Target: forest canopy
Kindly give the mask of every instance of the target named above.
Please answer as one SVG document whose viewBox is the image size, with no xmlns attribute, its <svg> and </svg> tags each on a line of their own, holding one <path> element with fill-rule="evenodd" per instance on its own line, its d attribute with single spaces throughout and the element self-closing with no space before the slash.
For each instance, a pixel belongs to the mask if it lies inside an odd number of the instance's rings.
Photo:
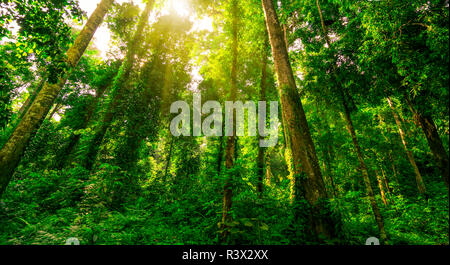
<svg viewBox="0 0 450 265">
<path fill-rule="evenodd" d="M 0 245 L 63 245 L 69 237 L 85 245 L 364 245 L 368 238 L 375 237 L 387 245 L 449 245 L 449 0 L 277 0 L 0 0 Z M 182 127 L 185 133 L 174 134 L 171 128 L 173 120 L 187 118 L 172 128 Z M 233 111 L 228 102 L 244 102 Z M 190 117 L 178 116 L 183 108 Z M 270 140 L 273 144 L 260 144 Z"/>
</svg>

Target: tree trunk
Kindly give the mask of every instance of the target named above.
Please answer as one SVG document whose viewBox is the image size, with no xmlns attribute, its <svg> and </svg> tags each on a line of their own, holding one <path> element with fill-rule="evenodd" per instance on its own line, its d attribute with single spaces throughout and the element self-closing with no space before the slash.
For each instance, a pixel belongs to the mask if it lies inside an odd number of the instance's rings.
<svg viewBox="0 0 450 265">
<path fill-rule="evenodd" d="M 165 171 L 164 176 L 164 181 L 166 181 L 167 180 L 168 170 L 169 169 L 172 158 L 173 148 L 174 141 L 174 137 L 172 135 L 170 143 L 168 158 L 167 156 Z"/>
<path fill-rule="evenodd" d="M 223 142 L 223 137 L 220 137 L 219 139 L 220 143 L 219 144 L 219 148 L 217 156 L 217 171 L 218 175 L 220 175 L 222 167 L 223 157 Z"/>
<path fill-rule="evenodd" d="M 389 157 L 393 171 L 393 174 L 396 181 L 397 185 L 401 185 L 400 184 L 398 177 L 397 168 L 396 168 L 394 159 L 392 157 L 391 153 L 389 153 Z"/>
<path fill-rule="evenodd" d="M 324 142 L 322 141 L 319 145 L 322 152 L 323 158 L 322 162 L 323 170 L 324 181 L 326 185 L 328 185 L 331 190 L 331 194 L 336 198 L 337 197 L 336 188 L 334 182 L 334 180 L 332 174 L 331 162 L 332 152 L 332 143 L 330 143 L 328 139 Z M 326 120 L 326 117 L 322 114 L 325 114 L 320 110 L 319 106 L 316 106 L 316 109 L 317 115 L 321 117 L 321 120 L 323 120 L 325 124 L 325 129 L 328 135 L 329 135 L 329 126 Z M 322 127 L 323 122 L 319 122 L 319 128 L 317 129 L 320 139 L 322 139 L 322 135 L 320 127 Z"/>
<path fill-rule="evenodd" d="M 388 179 L 382 166 L 381 165 L 381 169 L 380 167 L 382 173 L 383 179 L 387 192 L 390 194 L 391 192 Z"/>
<path fill-rule="evenodd" d="M 232 49 L 231 84 L 231 96 L 230 101 L 236 102 L 237 86 L 237 68 L 238 46 L 238 0 L 232 0 L 232 32 L 233 38 Z M 228 173 L 228 175 L 225 181 L 224 186 L 223 206 L 222 213 L 222 241 L 224 242 L 227 237 L 228 233 L 227 223 L 229 223 L 231 219 L 229 212 L 231 210 L 232 202 L 232 184 L 233 178 L 232 173 Z M 225 159 L 226 167 L 228 170 L 232 169 L 234 165 L 236 142 L 235 137 L 236 131 L 236 127 L 234 123 L 236 122 L 236 115 L 233 110 L 233 136 L 228 136 L 225 153 Z"/>
<path fill-rule="evenodd" d="M 113 4 L 114 0 L 102 0 L 87 22 L 87 23 L 76 39 L 72 47 L 67 52 L 67 57 L 66 61 L 68 70 L 57 73 L 56 83 L 52 83 L 46 82 L 27 112 L 17 126 L 9 140 L 4 145 L 0 152 L 0 198 L 8 184 L 33 134 L 40 126 L 48 113 L 59 93 L 65 84 L 70 70 L 75 67 L 88 46 L 95 32 L 103 21 L 104 17 Z"/>
<path fill-rule="evenodd" d="M 344 112 L 343 115 L 347 125 L 348 132 L 350 133 L 355 150 L 357 156 L 359 161 L 362 174 L 363 178 L 366 188 L 367 194 L 369 198 L 374 215 L 380 234 L 381 239 L 387 244 L 387 237 L 384 226 L 384 221 L 375 198 L 374 194 L 370 180 L 368 170 L 364 160 L 363 156 L 356 134 L 351 117 L 350 111 L 348 107 L 345 99 L 342 94 L 342 100 Z"/>
<path fill-rule="evenodd" d="M 49 116 L 48 114 L 48 120 L 50 121 L 53 117 L 54 115 L 60 111 L 62 107 L 62 103 L 57 103 L 59 104 L 55 105 L 51 113 L 50 114 Z"/>
<path fill-rule="evenodd" d="M 86 168 L 90 170 L 93 168 L 99 148 L 107 131 L 115 117 L 121 103 L 126 93 L 127 82 L 135 63 L 136 59 L 135 58 L 142 40 L 145 27 L 148 23 L 149 16 L 154 2 L 150 0 L 147 3 L 145 8 L 141 15 L 138 25 L 131 42 L 130 41 L 125 59 L 121 66 L 117 76 L 115 77 L 112 89 L 111 101 L 108 105 L 106 112 L 103 117 L 102 122 L 96 130 L 92 140 L 90 141 L 87 153 L 81 162 Z"/>
<path fill-rule="evenodd" d="M 265 174 L 264 170 L 265 160 L 265 149 L 259 145 L 259 140 L 258 143 L 258 156 L 257 160 L 258 172 L 258 177 L 257 190 L 260 195 L 263 191 L 263 182 Z M 267 66 L 268 56 L 266 52 L 263 52 L 262 59 L 262 71 L 261 75 L 260 94 L 260 101 L 265 102 L 266 102 L 266 94 L 267 72 Z M 264 137 L 259 138 L 264 140 Z M 268 41 L 265 42 L 268 43 Z"/>
<path fill-rule="evenodd" d="M 271 169 L 270 158 L 273 151 L 273 150 L 266 153 L 265 158 L 265 165 L 266 169 L 265 172 L 266 182 L 267 186 L 271 186 L 273 177 L 272 174 Z"/>
<path fill-rule="evenodd" d="M 41 90 L 47 80 L 44 76 L 42 76 L 40 81 L 36 88 L 34 90 L 29 96 L 25 102 L 21 107 L 18 114 L 18 121 L 20 121 L 28 110 L 35 99 Z"/>
<path fill-rule="evenodd" d="M 385 192 L 384 188 L 384 184 L 382 179 L 380 175 L 379 174 L 378 170 L 375 170 L 375 173 L 377 178 L 378 186 L 379 184 L 380 193 L 382 200 L 385 206 L 387 206 L 387 201 Z"/>
<path fill-rule="evenodd" d="M 416 164 L 414 157 L 412 153 L 408 148 L 407 140 L 406 139 L 405 134 L 402 127 L 403 127 L 399 117 L 398 113 L 397 113 L 392 101 L 388 96 L 387 100 L 390 107 L 396 123 L 403 146 L 406 153 L 409 161 L 415 173 L 417 188 L 418 186 L 419 193 L 424 194 L 426 193 L 426 190 L 425 185 L 419 170 Z"/>
<path fill-rule="evenodd" d="M 282 33 L 275 9 L 271 0 L 262 0 L 273 55 L 278 79 L 282 110 L 290 140 L 290 144 L 289 148 L 292 152 L 293 169 L 295 173 L 296 193 L 297 200 L 303 195 L 306 199 L 311 207 L 311 225 L 313 233 L 319 237 L 319 235 L 329 239 L 334 237 L 335 233 L 335 225 L 328 212 L 328 198 L 317 157 L 316 152 L 298 91 L 296 85 Z M 298 194 L 302 189 L 304 194 Z"/>
<path fill-rule="evenodd" d="M 102 85 L 96 90 L 96 94 L 94 98 L 87 108 L 87 112 L 84 118 L 83 117 L 83 122 L 81 126 L 72 130 L 86 129 L 90 122 L 97 106 L 100 100 L 109 86 L 113 79 L 109 79 L 109 81 Z M 57 168 L 61 169 L 65 166 L 72 161 L 73 157 L 71 154 L 81 138 L 81 134 L 73 134 L 73 132 L 69 138 L 69 143 L 60 154 L 60 160 L 57 165 Z"/>
<path fill-rule="evenodd" d="M 424 133 L 431 151 L 433 155 L 437 165 L 441 173 L 442 177 L 447 189 L 449 189 L 449 158 L 447 153 L 443 145 L 439 135 L 435 124 L 431 117 L 431 116 L 421 113 L 415 109 L 411 101 L 406 97 L 407 103 L 414 117 L 415 123 L 421 127 Z"/>
</svg>

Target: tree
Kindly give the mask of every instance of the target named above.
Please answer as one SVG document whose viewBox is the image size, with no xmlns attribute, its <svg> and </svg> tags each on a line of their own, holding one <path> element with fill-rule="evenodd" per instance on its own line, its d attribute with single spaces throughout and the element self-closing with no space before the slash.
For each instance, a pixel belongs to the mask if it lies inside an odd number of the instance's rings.
<svg viewBox="0 0 450 265">
<path fill-rule="evenodd" d="M 68 72 L 75 67 L 89 44 L 96 30 L 102 22 L 104 17 L 111 6 L 114 0 L 102 0 L 75 41 L 73 45 L 67 52 L 67 59 L 63 68 L 56 72 L 52 73 L 56 78 L 55 82 L 47 81 L 28 111 L 20 122 L 8 141 L 4 145 L 0 151 L 0 166 L 1 170 L 0 181 L 0 196 L 2 195 L 12 176 L 15 168 L 19 162 L 34 131 L 38 129 L 43 120 L 49 111 L 53 103 L 66 81 Z"/>
<path fill-rule="evenodd" d="M 327 238 L 333 238 L 335 231 L 334 225 L 327 215 L 321 214 L 321 211 L 326 211 L 326 203 L 328 196 L 326 192 L 315 149 L 310 133 L 309 128 L 296 85 L 282 33 L 272 1 L 264 0 L 262 2 L 265 13 L 267 26 L 275 64 L 276 71 L 278 76 L 279 90 L 284 118 L 290 140 L 290 149 L 292 153 L 293 166 L 295 174 L 297 192 L 296 197 L 304 196 L 311 207 L 311 216 L 312 228 L 318 237 L 321 235 Z"/>
</svg>

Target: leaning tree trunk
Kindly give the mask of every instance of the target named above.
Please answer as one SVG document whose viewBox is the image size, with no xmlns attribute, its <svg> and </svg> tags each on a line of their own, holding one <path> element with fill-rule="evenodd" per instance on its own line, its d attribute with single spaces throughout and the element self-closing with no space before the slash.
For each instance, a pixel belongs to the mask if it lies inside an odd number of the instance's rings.
<svg viewBox="0 0 450 265">
<path fill-rule="evenodd" d="M 379 174 L 379 171 L 377 170 L 375 170 L 375 172 L 377 179 L 378 185 L 380 190 L 380 194 L 383 202 L 386 207 L 387 205 L 387 201 L 386 194 L 384 188 L 384 183 L 382 178 Z"/>
<path fill-rule="evenodd" d="M 383 179 L 387 192 L 388 193 L 390 194 L 391 192 L 388 179 L 386 174 L 382 166 L 381 165 L 381 169 L 380 167 L 382 173 Z"/>
<path fill-rule="evenodd" d="M 71 69 L 75 68 L 78 62 L 88 46 L 95 32 L 103 21 L 104 17 L 113 4 L 114 0 L 102 0 L 75 41 L 73 45 L 67 52 L 66 64 L 68 69 L 57 74 L 56 78 L 57 82 L 53 83 L 47 81 L 31 106 L 17 126 L 9 139 L 0 151 L 0 196 L 1 196 L 9 182 L 34 132 L 39 128 L 49 111 L 58 95 L 65 84 Z"/>
<path fill-rule="evenodd" d="M 90 123 L 92 118 L 101 98 L 102 98 L 105 92 L 110 85 L 113 79 L 108 79 L 105 83 L 101 85 L 97 88 L 95 96 L 87 107 L 87 112 L 83 118 L 83 123 L 79 127 L 72 129 L 75 130 L 86 129 Z M 81 138 L 81 134 L 74 134 L 73 131 L 69 139 L 69 144 L 61 150 L 60 155 L 61 159 L 57 163 L 57 168 L 61 169 L 66 166 L 72 161 L 73 157 L 72 152 L 79 142 Z"/>
<path fill-rule="evenodd" d="M 315 235 L 324 237 L 329 239 L 334 237 L 335 233 L 335 225 L 328 212 L 328 198 L 319 165 L 315 148 L 312 139 L 309 128 L 295 81 L 284 40 L 283 35 L 272 0 L 262 0 L 263 7 L 265 14 L 268 31 L 278 79 L 282 110 L 290 140 L 289 148 L 292 152 L 293 169 L 295 173 L 296 186 L 296 201 L 303 195 L 306 199 L 311 207 L 310 218 L 312 230 Z M 297 194 L 302 190 L 304 194 Z"/>
<path fill-rule="evenodd" d="M 149 16 L 153 5 L 153 1 L 149 0 L 139 20 L 139 23 L 132 39 L 128 47 L 127 53 L 118 73 L 114 80 L 112 87 L 111 101 L 108 105 L 106 112 L 103 117 L 102 121 L 95 131 L 93 138 L 90 141 L 87 153 L 81 163 L 83 165 L 90 170 L 92 169 L 100 146 L 108 129 L 115 117 L 119 107 L 124 98 L 128 81 L 136 60 L 136 55 L 143 37 L 145 27 L 148 23 Z"/>
<path fill-rule="evenodd" d="M 436 162 L 438 167 L 441 172 L 442 178 L 448 190 L 449 188 L 449 173 L 450 175 L 449 166 L 449 157 L 443 145 L 439 135 L 435 124 L 431 116 L 422 113 L 415 109 L 411 101 L 407 97 L 406 99 L 407 103 L 414 117 L 415 123 L 421 127 L 426 137 L 428 144 Z"/>
<path fill-rule="evenodd" d="M 390 107 L 399 132 L 403 146 L 408 158 L 411 165 L 415 173 L 416 181 L 419 192 L 419 193 L 424 194 L 426 193 L 426 190 L 424 182 L 416 163 L 414 157 L 412 153 L 408 148 L 408 144 L 402 126 L 399 116 L 397 113 L 392 101 L 388 96 L 387 100 Z"/>
<path fill-rule="evenodd" d="M 45 76 L 41 76 L 40 79 L 41 79 L 38 84 L 34 89 L 34 91 L 32 91 L 32 94 L 30 94 L 25 102 L 21 107 L 18 113 L 18 121 L 20 121 L 23 117 L 30 107 L 34 100 L 37 96 L 43 87 L 45 83 L 47 80 Z"/>
<path fill-rule="evenodd" d="M 231 83 L 231 94 L 230 101 L 235 102 L 237 95 L 237 68 L 238 46 L 238 4 L 237 0 L 232 0 L 232 32 L 233 36 L 232 51 Z M 231 221 L 231 215 L 228 214 L 231 209 L 232 203 L 232 196 L 233 188 L 232 190 L 233 173 L 229 172 L 225 180 L 224 187 L 223 203 L 222 216 L 222 242 L 224 242 L 228 235 L 228 228 L 227 224 Z M 226 140 L 225 157 L 225 164 L 227 169 L 229 170 L 233 168 L 234 164 L 236 146 L 236 127 L 234 124 L 236 120 L 236 115 L 233 110 L 233 135 L 228 137 Z"/>
<path fill-rule="evenodd" d="M 175 139 L 176 138 L 172 136 L 170 141 L 169 152 L 166 160 L 166 164 L 165 169 L 164 176 L 163 180 L 167 182 L 168 170 L 169 170 L 172 158 L 173 148 L 174 143 Z"/>
<path fill-rule="evenodd" d="M 380 234 L 381 239 L 387 244 L 387 237 L 384 226 L 384 221 L 377 203 L 375 197 L 370 180 L 368 170 L 364 160 L 363 156 L 356 134 L 351 117 L 350 111 L 345 99 L 342 94 L 342 100 L 344 112 L 343 115 L 347 125 L 348 132 L 350 133 L 355 150 L 358 160 L 360 164 L 360 167 L 368 196 L 371 204 L 372 209 Z"/>
</svg>

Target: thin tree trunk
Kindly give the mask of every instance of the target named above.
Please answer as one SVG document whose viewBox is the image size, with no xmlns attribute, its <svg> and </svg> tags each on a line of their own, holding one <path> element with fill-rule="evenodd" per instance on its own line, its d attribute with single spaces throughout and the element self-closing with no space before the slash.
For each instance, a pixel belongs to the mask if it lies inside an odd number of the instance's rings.
<svg viewBox="0 0 450 265">
<path fill-rule="evenodd" d="M 263 191 L 263 183 L 265 174 L 264 170 L 265 160 L 265 149 L 259 145 L 258 146 L 258 156 L 257 160 L 258 172 L 258 177 L 257 190 L 260 195 Z M 262 70 L 261 74 L 260 95 L 260 101 L 265 102 L 266 102 L 266 94 L 267 72 L 267 66 L 268 56 L 266 52 L 264 50 L 262 57 Z M 268 40 L 266 40 L 265 44 L 268 44 Z M 264 140 L 264 137 L 259 138 Z M 266 47 L 266 45 L 263 46 Z"/>
<path fill-rule="evenodd" d="M 265 158 L 265 163 L 266 173 L 265 171 L 266 182 L 267 186 L 271 186 L 273 176 L 272 176 L 270 160 L 271 155 L 273 151 L 273 150 L 266 153 Z"/>
<path fill-rule="evenodd" d="M 217 158 L 217 171 L 218 175 L 220 175 L 222 167 L 223 157 L 223 146 L 224 144 L 223 137 L 220 137 L 219 140 L 220 141 L 218 153 Z"/>
<path fill-rule="evenodd" d="M 391 192 L 388 179 L 386 174 L 383 168 L 383 166 L 380 167 L 382 173 L 383 179 L 387 192 L 390 194 Z"/>
<path fill-rule="evenodd" d="M 169 151 L 168 158 L 167 156 L 165 171 L 164 176 L 164 180 L 167 180 L 168 170 L 169 169 L 172 157 L 173 150 L 174 138 L 172 135 L 171 139 Z"/>
<path fill-rule="evenodd" d="M 348 132 L 350 133 L 355 150 L 357 156 L 359 161 L 362 172 L 363 179 L 366 187 L 367 194 L 369 198 L 374 215 L 380 234 L 381 239 L 387 244 L 387 237 L 384 226 L 384 221 L 375 198 L 374 194 L 370 180 L 368 170 L 364 160 L 363 156 L 356 134 L 351 118 L 350 111 L 344 98 L 342 94 L 342 100 L 344 111 L 343 115 L 347 125 Z"/>
<path fill-rule="evenodd" d="M 21 108 L 18 113 L 18 117 L 12 122 L 11 121 L 11 125 L 13 128 L 12 132 L 15 130 L 18 124 L 23 118 L 26 112 L 27 112 L 39 93 L 47 80 L 47 78 L 45 77 L 41 77 L 41 80 L 36 88 L 35 88 L 33 93 L 28 97 L 26 101 L 21 107 Z M 8 137 L 12 137 L 12 134 Z M 33 134 L 30 136 L 33 137 Z"/>
<path fill-rule="evenodd" d="M 351 118 L 350 110 L 341 87 L 339 92 L 342 94 L 340 94 L 344 110 L 343 116 L 347 124 L 347 128 L 351 136 L 360 165 L 362 172 L 363 178 L 369 198 L 376 222 L 379 229 L 381 239 L 382 239 L 386 245 L 388 243 L 386 234 L 384 226 L 384 222 L 373 192 L 372 186 L 370 180 L 368 170 L 363 157 L 357 138 Z M 324 37 L 326 44 L 331 48 L 331 42 L 328 35 L 328 30 L 325 25 L 320 5 L 319 0 L 316 0 L 316 5 L 318 9 L 319 14 Z M 336 74 L 336 67 L 337 66 L 333 65 L 333 74 Z M 337 76 L 335 80 L 338 80 Z"/>
<path fill-rule="evenodd" d="M 323 167 L 323 173 L 325 184 L 329 186 L 331 190 L 331 192 L 335 198 L 337 197 L 335 183 L 334 185 L 334 180 L 332 175 L 331 166 L 331 154 L 332 144 L 330 144 L 327 139 L 326 143 L 321 143 L 321 149 L 323 157 L 322 165 Z M 329 127 L 328 123 L 326 121 L 325 117 L 321 111 L 320 111 L 318 106 L 316 106 L 316 111 L 319 116 L 325 121 L 325 125 L 327 133 L 328 133 Z M 320 128 L 317 128 L 318 131 L 320 139 L 322 139 L 322 134 Z M 319 124 L 319 127 L 321 127 L 321 124 Z"/>
<path fill-rule="evenodd" d="M 65 84 L 68 77 L 68 72 L 75 67 L 88 46 L 95 32 L 103 21 L 104 17 L 113 4 L 114 0 L 102 0 L 87 22 L 87 23 L 76 39 L 72 47 L 67 52 L 67 58 L 66 62 L 69 70 L 58 73 L 55 79 L 58 80 L 55 84 L 46 82 L 34 101 L 14 131 L 12 135 L 0 151 L 0 197 L 6 188 L 33 134 L 40 126 L 48 113 L 58 95 Z"/>
<path fill-rule="evenodd" d="M 287 131 L 290 138 L 290 144 L 289 148 L 292 152 L 292 158 L 295 175 L 296 198 L 304 196 L 311 207 L 311 225 L 313 233 L 319 237 L 320 235 L 326 238 L 333 238 L 335 234 L 335 225 L 328 212 L 328 198 L 317 157 L 315 148 L 312 139 L 309 128 L 295 81 L 282 33 L 276 12 L 272 0 L 262 0 L 270 40 L 279 84 L 279 92 L 281 100 L 282 111 L 287 127 Z"/>
<path fill-rule="evenodd" d="M 40 81 L 36 88 L 34 90 L 29 96 L 25 102 L 21 107 L 19 111 L 18 120 L 19 121 L 20 121 L 28 110 L 35 99 L 41 90 L 47 80 L 44 76 L 42 76 Z"/>
<path fill-rule="evenodd" d="M 386 207 L 387 205 L 387 201 L 384 188 L 384 184 L 382 179 L 380 175 L 378 170 L 375 170 L 375 172 L 377 179 L 380 191 L 380 194 L 383 202 Z"/>
<path fill-rule="evenodd" d="M 60 111 L 62 107 L 62 103 L 57 103 L 59 104 L 55 105 L 52 111 L 48 117 L 48 120 L 51 120 L 55 114 L 59 112 Z"/>
<path fill-rule="evenodd" d="M 231 82 L 231 96 L 230 101 L 236 102 L 237 92 L 237 68 L 238 46 L 238 4 L 237 0 L 232 0 L 232 32 L 233 36 L 232 51 Z M 225 181 L 224 186 L 223 206 L 222 213 L 222 242 L 225 241 L 228 235 L 228 228 L 227 223 L 231 222 L 231 215 L 228 214 L 231 209 L 232 203 L 232 186 L 233 176 L 230 172 Z M 233 136 L 228 136 L 225 153 L 225 159 L 226 167 L 228 170 L 232 169 L 234 165 L 236 139 L 235 141 L 236 128 L 233 123 Z M 236 122 L 236 115 L 233 110 L 233 121 Z"/>
<path fill-rule="evenodd" d="M 150 0 L 147 3 L 145 8 L 141 15 L 138 25 L 131 42 L 130 41 L 125 59 L 121 66 L 112 86 L 112 90 L 111 101 L 108 105 L 106 112 L 101 123 L 98 128 L 97 128 L 93 137 L 89 144 L 88 150 L 81 164 L 90 170 L 93 168 L 99 148 L 107 131 L 115 117 L 120 104 L 126 93 L 126 89 L 128 80 L 136 60 L 136 54 L 142 41 L 144 31 L 145 27 L 148 23 L 148 19 L 154 2 Z"/>
<path fill-rule="evenodd" d="M 415 161 L 414 157 L 412 153 L 408 148 L 408 144 L 402 127 L 403 127 L 399 117 L 398 113 L 397 113 L 392 101 L 389 97 L 387 97 L 387 101 L 392 111 L 393 116 L 396 123 L 403 146 L 406 153 L 409 161 L 415 173 L 417 187 L 419 191 L 419 193 L 424 194 L 426 194 L 426 188 L 422 177 Z"/>
<path fill-rule="evenodd" d="M 413 114 L 415 122 L 421 127 L 424 133 L 431 151 L 433 155 L 439 170 L 440 170 L 442 177 L 447 189 L 449 189 L 449 158 L 447 153 L 443 145 L 439 135 L 435 124 L 431 117 L 431 116 L 421 113 L 415 109 L 411 101 L 406 97 L 405 98 L 407 103 L 410 109 Z"/>
<path fill-rule="evenodd" d="M 92 117 L 99 102 L 102 97 L 112 81 L 110 78 L 105 84 L 100 86 L 96 91 L 96 94 L 94 98 L 87 108 L 87 112 L 84 118 L 81 126 L 77 128 L 74 128 L 74 130 L 86 129 L 91 121 Z M 73 132 L 69 138 L 69 143 L 65 149 L 61 152 L 60 159 L 57 164 L 57 168 L 61 169 L 62 168 L 72 161 L 72 152 L 78 143 L 81 138 L 81 134 L 73 134 Z"/>
<path fill-rule="evenodd" d="M 391 153 L 389 153 L 389 159 L 390 159 L 393 171 L 393 174 L 396 181 L 397 185 L 401 185 L 400 184 L 398 177 L 397 169 L 395 165 L 395 162 L 392 157 Z"/>
</svg>

